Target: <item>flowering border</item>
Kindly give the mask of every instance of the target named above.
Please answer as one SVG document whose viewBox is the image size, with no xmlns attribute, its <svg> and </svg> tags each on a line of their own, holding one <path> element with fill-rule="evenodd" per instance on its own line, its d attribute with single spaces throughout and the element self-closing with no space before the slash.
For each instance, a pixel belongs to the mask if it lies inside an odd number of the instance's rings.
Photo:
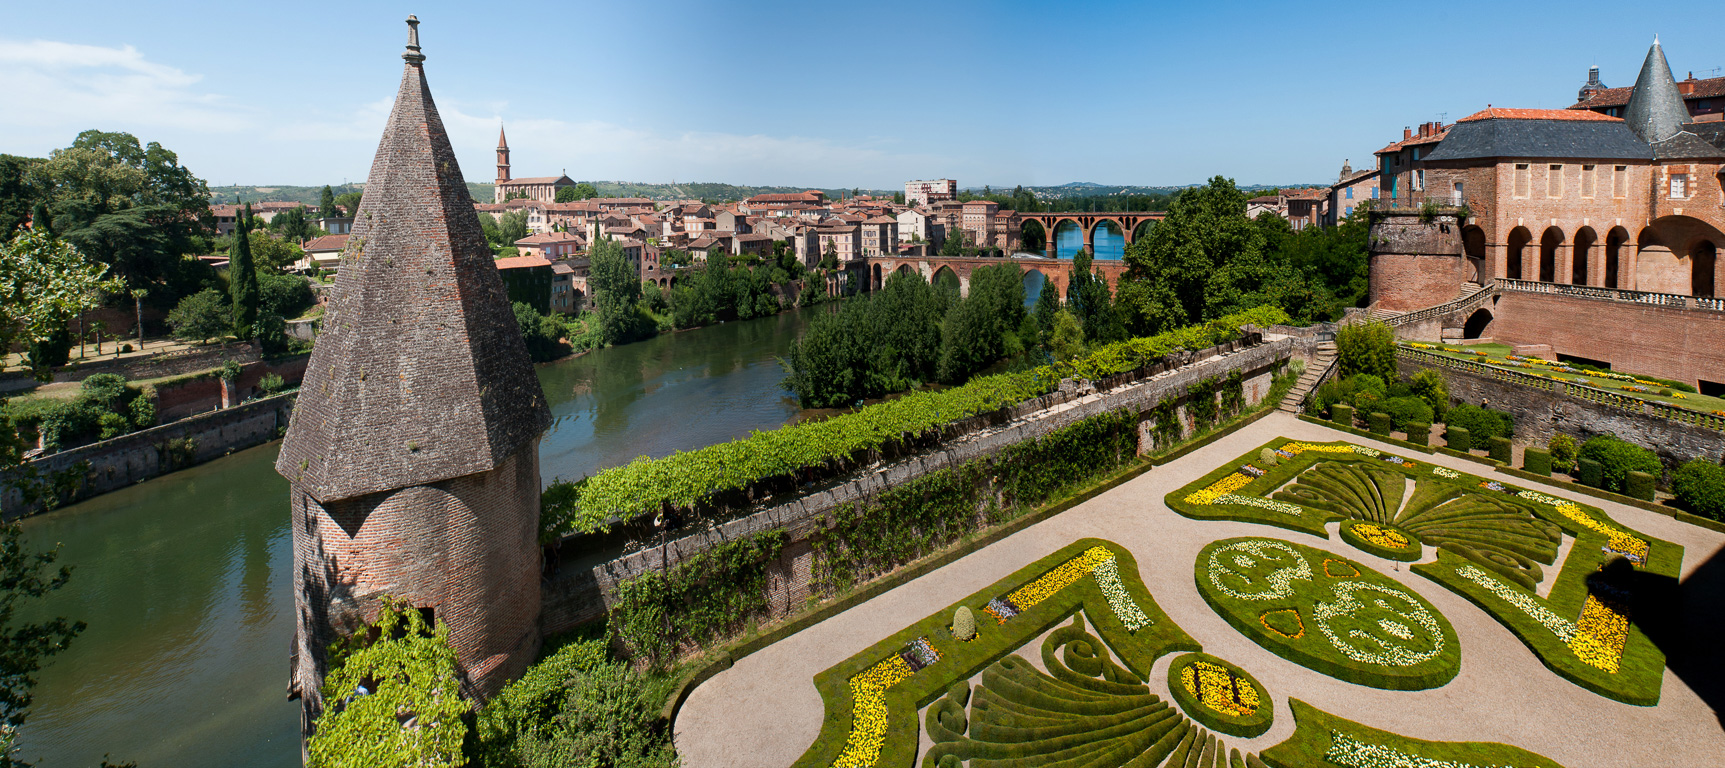
<svg viewBox="0 0 1725 768">
<path fill-rule="evenodd" d="M 1560 768 L 1559 764 L 1538 754 L 1513 746 L 1492 742 L 1450 742 L 1421 740 L 1378 729 L 1322 711 L 1294 697 L 1287 701 L 1296 727 L 1290 738 L 1262 752 L 1260 756 L 1265 764 L 1276 766 L 1339 766 L 1347 768 Z"/>
<path fill-rule="evenodd" d="M 1254 677 L 1239 667 L 1223 659 L 1205 653 L 1189 653 L 1176 658 L 1170 664 L 1167 675 L 1167 683 L 1173 698 L 1183 711 L 1199 723 L 1220 733 L 1246 738 L 1262 735 L 1273 725 L 1274 709 L 1272 698 Z"/>
</svg>

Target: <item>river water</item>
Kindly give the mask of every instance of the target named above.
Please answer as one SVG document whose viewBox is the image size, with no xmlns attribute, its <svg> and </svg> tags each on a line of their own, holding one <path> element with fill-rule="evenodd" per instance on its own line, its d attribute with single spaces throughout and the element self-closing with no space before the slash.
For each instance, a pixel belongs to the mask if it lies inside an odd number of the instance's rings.
<svg viewBox="0 0 1725 768">
<path fill-rule="evenodd" d="M 62 542 L 61 563 L 75 566 L 72 581 L 23 618 L 62 616 L 87 621 L 90 627 L 40 673 L 33 714 L 20 733 L 21 757 L 48 767 L 94 768 L 106 753 L 116 760 L 137 760 L 142 768 L 299 767 L 297 703 L 285 700 L 292 621 L 292 561 L 286 482 L 272 470 L 280 444 L 272 443 L 24 521 L 27 544 L 43 549 Z M 645 455 L 657 457 L 779 426 L 799 416 L 797 405 L 778 385 L 784 375 L 777 363 L 808 319 L 805 311 L 662 336 L 538 367 L 556 421 L 540 445 L 542 476 L 573 479 Z"/>
</svg>

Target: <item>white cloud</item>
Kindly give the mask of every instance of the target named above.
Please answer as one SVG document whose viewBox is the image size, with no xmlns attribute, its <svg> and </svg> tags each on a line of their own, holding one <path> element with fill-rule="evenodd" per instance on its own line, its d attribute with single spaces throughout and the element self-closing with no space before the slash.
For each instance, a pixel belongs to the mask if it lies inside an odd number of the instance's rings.
<svg viewBox="0 0 1725 768">
<path fill-rule="evenodd" d="M 0 101 L 10 107 L 0 112 L 0 126 L 35 131 L 54 130 L 55 134 L 104 125 L 120 128 L 135 126 L 184 128 L 200 132 L 226 132 L 243 128 L 250 120 L 220 96 L 195 90 L 201 76 L 149 61 L 131 45 L 115 48 L 43 40 L 27 41 L 0 40 Z"/>
</svg>

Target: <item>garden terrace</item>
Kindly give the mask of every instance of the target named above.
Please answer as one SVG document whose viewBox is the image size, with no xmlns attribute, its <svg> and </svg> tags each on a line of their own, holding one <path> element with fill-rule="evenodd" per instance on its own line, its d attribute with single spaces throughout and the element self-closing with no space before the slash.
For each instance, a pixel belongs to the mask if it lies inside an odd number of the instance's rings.
<svg viewBox="0 0 1725 768">
<path fill-rule="evenodd" d="M 1645 413 L 1683 423 L 1725 430 L 1725 399 L 1699 394 L 1689 385 L 1618 372 L 1586 370 L 1564 362 L 1514 356 L 1506 345 L 1482 344 L 1463 347 L 1404 341 L 1397 351 L 1398 356 L 1425 364 L 1469 371 L 1501 380 L 1552 391 L 1634 412 Z"/>
</svg>

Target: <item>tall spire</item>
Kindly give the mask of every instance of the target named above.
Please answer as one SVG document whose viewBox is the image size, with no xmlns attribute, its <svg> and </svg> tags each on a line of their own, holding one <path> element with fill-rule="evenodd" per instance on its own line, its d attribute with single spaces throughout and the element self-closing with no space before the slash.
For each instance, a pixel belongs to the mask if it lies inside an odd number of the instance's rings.
<svg viewBox="0 0 1725 768">
<path fill-rule="evenodd" d="M 504 127 L 500 122 L 500 132 L 498 148 L 500 150 L 507 150 L 508 148 Z"/>
<path fill-rule="evenodd" d="M 415 19 L 409 17 L 410 38 L 403 79 L 374 161 L 337 278 L 337 296 L 326 317 L 276 470 L 321 503 L 488 471 L 537 439 L 549 423 L 549 414 L 503 285 L 474 214 L 473 203 L 424 76 Z"/>
<path fill-rule="evenodd" d="M 1647 55 L 1624 113 L 1627 126 L 1646 142 L 1654 143 L 1668 140 L 1683 130 L 1683 126 L 1692 121 L 1682 96 L 1677 87 L 1657 36 Z"/>
</svg>

